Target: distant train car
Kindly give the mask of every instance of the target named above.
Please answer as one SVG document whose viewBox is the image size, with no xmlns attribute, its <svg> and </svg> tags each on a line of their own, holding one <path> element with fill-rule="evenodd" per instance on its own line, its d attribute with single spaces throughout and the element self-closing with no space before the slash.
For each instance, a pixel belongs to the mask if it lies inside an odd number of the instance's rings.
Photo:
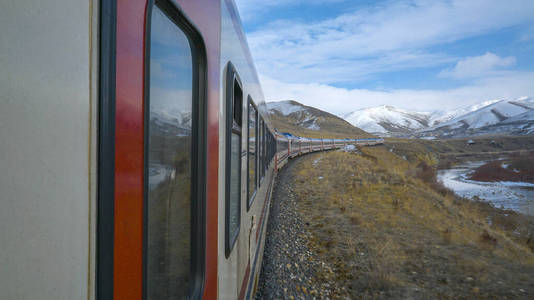
<svg viewBox="0 0 534 300">
<path fill-rule="evenodd" d="M 273 130 L 236 8 L 232 0 L 157 0 L 23 1 L 7 0 L 1 5 L 0 18 L 1 101 L 0 106 L 0 186 L 2 201 L 0 213 L 0 299 L 250 299 L 254 296 L 260 271 L 271 195 L 276 171 L 287 163 L 288 159 L 305 153 L 343 147 L 348 141 L 280 136 Z"/>
</svg>

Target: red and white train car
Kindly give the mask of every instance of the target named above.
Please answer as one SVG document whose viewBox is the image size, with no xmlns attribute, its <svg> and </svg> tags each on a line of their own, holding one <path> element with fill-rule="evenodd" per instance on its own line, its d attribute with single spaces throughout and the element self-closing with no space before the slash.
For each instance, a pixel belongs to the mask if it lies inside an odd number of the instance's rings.
<svg viewBox="0 0 534 300">
<path fill-rule="evenodd" d="M 2 209 L 0 213 L 0 299 L 251 299 L 256 287 L 260 266 L 269 199 L 273 181 L 275 144 L 261 89 L 234 3 L 230 0 L 157 0 L 23 1 L 7 0 L 0 5 L 0 75 L 0 136 Z"/>
<path fill-rule="evenodd" d="M 251 299 L 256 289 L 260 270 L 271 194 L 276 171 L 292 157 L 309 152 L 343 147 L 343 142 L 275 137 L 269 120 L 260 85 L 233 0 L 145 0 L 33 1 L 7 0 L 0 3 L 0 93 L 0 186 L 2 207 L 0 214 L 0 299 Z"/>
</svg>

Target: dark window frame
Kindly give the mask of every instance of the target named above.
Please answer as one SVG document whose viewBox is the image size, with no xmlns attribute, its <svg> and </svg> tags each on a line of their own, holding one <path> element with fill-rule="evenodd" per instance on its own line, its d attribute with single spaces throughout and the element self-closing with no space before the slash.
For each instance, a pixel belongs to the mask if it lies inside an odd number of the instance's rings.
<svg viewBox="0 0 534 300">
<path fill-rule="evenodd" d="M 116 18 L 117 14 L 116 1 L 112 0 L 102 0 L 100 4 L 99 71 L 99 92 L 98 147 L 97 209 L 96 266 L 96 299 L 112 299 L 114 290 L 114 218 L 115 184 L 114 180 L 115 172 L 115 109 L 116 101 L 115 97 L 116 61 Z"/>
<path fill-rule="evenodd" d="M 234 66 L 231 62 L 228 61 L 226 75 L 226 91 L 225 95 L 226 119 L 226 134 L 225 177 L 225 257 L 228 258 L 232 251 L 238 238 L 240 232 L 241 212 L 241 194 L 242 184 L 241 179 L 242 175 L 241 171 L 242 165 L 241 166 L 242 138 L 242 127 L 243 96 L 244 98 L 243 87 L 240 78 Z M 238 203 L 239 214 L 238 215 L 238 227 L 235 233 L 231 237 L 229 224 L 230 216 L 230 190 L 231 164 L 231 138 L 232 134 L 237 134 L 240 136 L 239 143 L 240 152 L 238 164 L 239 175 L 238 178 L 238 186 L 240 187 Z M 241 90 L 241 101 L 240 110 L 236 111 L 235 109 L 234 100 L 235 92 L 233 87 L 238 86 Z M 240 114 L 241 122 L 235 122 L 234 113 Z"/>
<path fill-rule="evenodd" d="M 255 135 L 255 143 L 254 147 L 255 147 L 254 163 L 255 173 L 254 172 L 255 189 L 251 195 L 250 188 L 250 178 L 249 174 L 250 168 L 249 170 L 250 164 L 250 153 L 247 147 L 247 213 L 253 205 L 258 188 L 258 163 L 257 165 L 258 157 L 258 119 L 259 113 L 257 107 L 254 102 L 250 95 L 249 95 L 247 99 L 248 104 L 247 107 L 247 146 L 249 147 L 248 143 L 250 142 L 250 126 L 248 126 L 249 122 L 250 112 L 251 105 L 255 110 L 255 129 L 254 127 Z"/>
<path fill-rule="evenodd" d="M 192 131 L 191 184 L 191 228 L 190 233 L 191 257 L 190 280 L 188 295 L 190 299 L 197 299 L 202 296 L 204 287 L 205 269 L 205 238 L 206 176 L 207 114 L 207 95 L 206 91 L 207 83 L 207 59 L 205 43 L 200 32 L 178 6 L 169 0 L 149 0 L 146 8 L 145 39 L 144 84 L 144 160 L 143 241 L 143 299 L 148 299 L 147 289 L 148 221 L 148 178 L 149 147 L 150 93 L 150 60 L 151 22 L 152 10 L 155 5 L 181 30 L 188 39 L 191 50 L 193 71 L 192 102 Z"/>
<path fill-rule="evenodd" d="M 258 179 L 260 187 L 262 183 L 264 178 L 263 168 L 264 166 L 263 160 L 264 160 L 264 153 L 263 149 L 265 148 L 264 134 L 265 136 L 264 126 L 264 122 L 263 118 L 259 113 L 259 125 L 258 123 L 259 129 L 259 145 L 260 143 L 259 150 L 258 168 L 259 174 L 259 179 Z"/>
<path fill-rule="evenodd" d="M 263 131 L 264 133 L 262 139 L 263 137 L 264 146 L 262 150 L 262 157 L 263 157 L 262 161 L 263 165 L 262 172 L 262 177 L 265 177 L 267 166 L 267 160 L 268 138 L 268 132 L 267 127 L 265 121 L 262 122 L 263 126 Z"/>
</svg>

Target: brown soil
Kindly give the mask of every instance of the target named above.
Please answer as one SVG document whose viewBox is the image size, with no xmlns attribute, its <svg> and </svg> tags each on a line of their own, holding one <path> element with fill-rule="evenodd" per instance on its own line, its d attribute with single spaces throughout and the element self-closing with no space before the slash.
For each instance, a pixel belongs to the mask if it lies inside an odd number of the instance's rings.
<svg viewBox="0 0 534 300">
<path fill-rule="evenodd" d="M 529 182 L 534 183 L 534 155 L 530 154 L 531 155 L 524 155 L 512 157 L 504 160 L 491 161 L 477 168 L 469 179 L 473 180 L 490 182 L 499 181 Z"/>
</svg>

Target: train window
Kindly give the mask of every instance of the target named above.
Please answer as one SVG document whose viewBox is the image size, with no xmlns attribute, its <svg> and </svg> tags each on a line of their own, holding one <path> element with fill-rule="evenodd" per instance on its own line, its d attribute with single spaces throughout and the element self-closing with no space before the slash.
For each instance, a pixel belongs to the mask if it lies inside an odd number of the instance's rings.
<svg viewBox="0 0 534 300">
<path fill-rule="evenodd" d="M 148 211 L 147 234 L 147 299 L 182 298 L 187 295 L 190 277 L 191 259 L 191 178 L 192 146 L 193 78 L 193 60 L 189 40 L 182 30 L 158 7 L 154 5 L 151 17 L 150 64 L 149 116 L 148 133 L 148 180 L 147 207 Z"/>
<path fill-rule="evenodd" d="M 283 139 L 278 139 L 276 145 L 276 152 L 278 153 L 285 152 L 283 151 L 287 152 L 288 146 L 288 141 L 287 141 Z"/>
<path fill-rule="evenodd" d="M 147 88 L 145 112 L 147 128 L 146 132 L 145 189 L 145 242 L 144 261 L 145 299 L 183 299 L 193 297 L 200 291 L 203 274 L 203 242 L 204 238 L 202 205 L 204 197 L 202 190 L 205 146 L 201 136 L 204 127 L 202 121 L 204 79 L 205 57 L 201 39 L 177 9 L 166 1 L 156 1 L 149 11 L 149 25 L 147 50 L 149 57 L 146 76 Z"/>
<path fill-rule="evenodd" d="M 271 134 L 268 127 L 267 126 L 268 138 L 268 143 L 269 147 L 267 149 L 267 168 L 268 170 L 268 166 L 271 160 L 272 144 L 273 146 L 272 138 Z"/>
<path fill-rule="evenodd" d="M 265 175 L 267 156 L 267 146 L 268 148 L 267 139 L 267 132 L 265 123 L 264 121 L 262 122 L 263 126 L 262 125 L 264 134 L 262 136 L 264 144 L 265 145 L 262 150 L 262 161 L 263 165 L 262 170 L 262 177 L 266 176 Z"/>
<path fill-rule="evenodd" d="M 243 94 L 239 79 L 232 64 L 229 62 L 227 70 L 226 102 L 227 116 L 227 134 L 226 138 L 227 142 L 226 151 L 226 205 L 225 214 L 226 218 L 225 231 L 226 239 L 225 243 L 226 257 L 228 257 L 239 234 L 241 206 L 241 148 L 242 126 Z"/>
<path fill-rule="evenodd" d="M 258 135 L 257 140 L 258 138 L 257 146 L 258 144 L 257 155 L 257 169 L 258 173 L 257 176 L 257 180 L 260 187 L 261 185 L 261 163 L 262 155 L 261 157 L 262 152 L 261 150 L 263 146 L 262 143 L 262 133 L 263 135 L 262 128 L 262 122 L 261 115 L 258 114 L 258 120 L 257 124 L 258 126 L 258 130 L 257 128 Z"/>
<path fill-rule="evenodd" d="M 265 158 L 264 152 L 265 146 L 265 128 L 264 124 L 263 119 L 264 118 L 260 117 L 261 122 L 260 123 L 260 138 L 261 146 L 259 150 L 260 150 L 260 158 L 259 165 L 260 177 L 260 181 L 263 180 L 263 162 Z"/>
<path fill-rule="evenodd" d="M 268 142 L 268 138 L 267 140 L 268 133 L 266 129 L 267 128 L 265 124 L 265 122 L 263 122 L 263 129 L 264 133 L 263 138 L 265 147 L 262 150 L 263 161 L 262 176 L 263 178 L 265 175 L 266 163 L 267 157 L 266 152 L 267 154 Z"/>
<path fill-rule="evenodd" d="M 257 138 L 256 140 L 257 130 L 257 110 L 254 105 L 252 100 L 249 96 L 248 101 L 248 194 L 248 204 L 247 209 L 250 209 L 256 192 L 257 176 L 256 166 L 257 166 L 256 160 Z"/>
</svg>

